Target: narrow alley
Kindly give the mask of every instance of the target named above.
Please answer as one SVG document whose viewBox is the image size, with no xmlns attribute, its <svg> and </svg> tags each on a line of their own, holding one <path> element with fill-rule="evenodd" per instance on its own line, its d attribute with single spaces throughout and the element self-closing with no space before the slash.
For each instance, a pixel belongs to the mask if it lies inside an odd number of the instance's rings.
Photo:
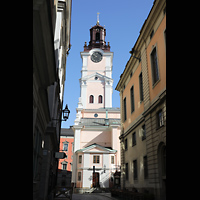
<svg viewBox="0 0 200 200">
<path fill-rule="evenodd" d="M 111 197 L 111 193 L 88 193 L 90 194 L 86 193 L 84 194 L 72 194 L 72 200 L 118 200 L 117 198 Z M 66 200 L 68 199 L 63 196 L 65 195 L 61 195 L 61 196 L 54 199 L 55 200 Z"/>
</svg>

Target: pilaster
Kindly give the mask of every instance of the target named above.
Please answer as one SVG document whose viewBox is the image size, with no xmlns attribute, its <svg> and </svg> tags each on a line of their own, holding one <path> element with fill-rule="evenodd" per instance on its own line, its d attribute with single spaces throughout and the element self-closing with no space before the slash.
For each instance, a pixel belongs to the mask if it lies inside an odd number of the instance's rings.
<svg viewBox="0 0 200 200">
<path fill-rule="evenodd" d="M 142 69 L 143 83 L 143 87 L 144 103 L 144 110 L 145 110 L 149 107 L 150 103 L 150 98 L 149 83 L 149 77 L 148 73 L 147 60 L 146 45 L 146 44 L 145 42 L 141 50 L 141 65 Z"/>
</svg>

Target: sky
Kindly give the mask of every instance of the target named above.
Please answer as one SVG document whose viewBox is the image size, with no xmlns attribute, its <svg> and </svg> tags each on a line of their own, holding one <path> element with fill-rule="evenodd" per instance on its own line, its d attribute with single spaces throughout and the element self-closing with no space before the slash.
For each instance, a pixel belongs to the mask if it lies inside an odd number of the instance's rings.
<svg viewBox="0 0 200 200">
<path fill-rule="evenodd" d="M 149 13 L 153 5 L 154 0 L 79 0 L 72 0 L 71 29 L 71 37 L 70 42 L 72 46 L 67 58 L 66 69 L 66 76 L 64 92 L 63 109 L 67 103 L 70 111 L 69 119 L 61 123 L 61 128 L 68 128 L 74 125 L 74 121 L 76 117 L 76 109 L 78 105 L 78 99 L 80 96 L 80 87 L 79 80 L 81 77 L 82 60 L 80 54 L 84 49 L 83 47 L 85 42 L 89 43 L 90 37 L 89 29 L 97 23 L 97 12 L 99 12 L 99 19 L 100 25 L 105 26 L 106 30 L 105 42 L 110 42 L 111 49 L 109 50 L 114 53 L 113 60 L 113 70 L 112 77 L 114 81 L 113 86 L 112 107 L 120 107 L 120 99 L 119 92 L 115 90 L 115 88 L 131 55 L 129 52 L 134 45 L 138 37 L 143 24 Z"/>
</svg>

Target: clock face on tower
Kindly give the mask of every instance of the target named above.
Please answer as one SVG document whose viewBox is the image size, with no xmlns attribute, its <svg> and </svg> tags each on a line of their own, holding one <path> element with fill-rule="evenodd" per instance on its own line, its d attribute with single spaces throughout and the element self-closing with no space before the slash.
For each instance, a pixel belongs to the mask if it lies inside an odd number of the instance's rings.
<svg viewBox="0 0 200 200">
<path fill-rule="evenodd" d="M 96 51 L 91 55 L 91 60 L 96 63 L 101 61 L 102 59 L 102 54 L 100 52 Z"/>
</svg>

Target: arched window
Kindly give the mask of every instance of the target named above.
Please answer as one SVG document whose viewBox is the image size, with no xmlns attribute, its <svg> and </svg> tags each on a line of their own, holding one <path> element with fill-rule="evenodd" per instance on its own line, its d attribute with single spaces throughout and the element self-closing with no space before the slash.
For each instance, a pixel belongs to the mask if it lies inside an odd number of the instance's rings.
<svg viewBox="0 0 200 200">
<path fill-rule="evenodd" d="M 94 103 L 94 96 L 92 95 L 90 95 L 89 99 L 89 103 Z"/>
<path fill-rule="evenodd" d="M 98 99 L 98 103 L 102 103 L 103 101 L 102 97 L 103 99 L 102 95 L 99 95 Z"/>
</svg>

